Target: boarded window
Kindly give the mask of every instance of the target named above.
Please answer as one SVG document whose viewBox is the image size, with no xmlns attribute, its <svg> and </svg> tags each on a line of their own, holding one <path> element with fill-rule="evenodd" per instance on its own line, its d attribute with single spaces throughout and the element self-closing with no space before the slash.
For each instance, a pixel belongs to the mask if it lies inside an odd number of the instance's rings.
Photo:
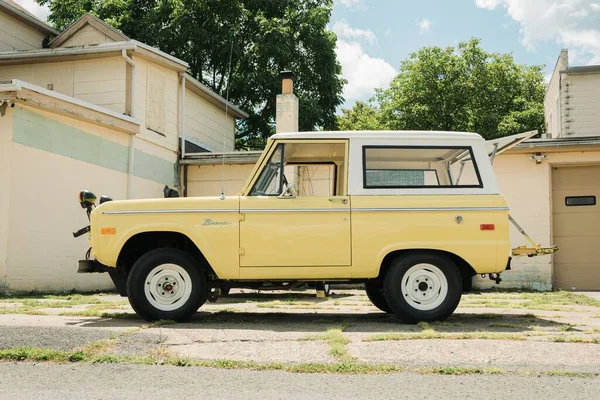
<svg viewBox="0 0 600 400">
<path fill-rule="evenodd" d="M 162 135 L 166 135 L 166 118 L 165 107 L 166 85 L 166 75 L 159 69 L 149 65 L 147 79 L 147 96 L 146 119 L 146 128 Z"/>
</svg>

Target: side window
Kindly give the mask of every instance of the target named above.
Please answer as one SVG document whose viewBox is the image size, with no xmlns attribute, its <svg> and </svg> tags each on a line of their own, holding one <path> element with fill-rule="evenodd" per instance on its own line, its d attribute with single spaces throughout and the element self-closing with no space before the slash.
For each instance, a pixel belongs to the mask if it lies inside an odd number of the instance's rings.
<svg viewBox="0 0 600 400">
<path fill-rule="evenodd" d="M 280 143 L 265 166 L 254 186 L 250 192 L 250 196 L 277 196 L 281 194 L 283 190 L 284 145 Z"/>
<path fill-rule="evenodd" d="M 451 187 L 462 188 L 482 187 L 481 179 L 470 147 L 408 146 L 404 147 L 363 146 L 363 188 L 447 188 Z"/>
</svg>

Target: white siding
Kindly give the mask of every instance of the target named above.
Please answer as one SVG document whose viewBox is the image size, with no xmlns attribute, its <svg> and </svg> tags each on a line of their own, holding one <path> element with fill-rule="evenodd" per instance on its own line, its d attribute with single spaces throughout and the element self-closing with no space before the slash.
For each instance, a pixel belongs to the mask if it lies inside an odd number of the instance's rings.
<svg viewBox="0 0 600 400">
<path fill-rule="evenodd" d="M 561 84 L 561 75 L 560 71 L 566 69 L 568 64 L 568 53 L 564 51 L 560 53 L 560 54 L 547 88 L 544 100 L 545 120 L 545 124 L 547 132 L 553 138 L 561 136 L 561 102 L 560 98 Z"/>
<path fill-rule="evenodd" d="M 120 113 L 125 113 L 126 79 L 126 63 L 121 57 L 110 57 L 90 60 L 72 61 L 50 63 L 30 64 L 10 66 L 0 66 L 0 80 L 19 79 L 47 89 L 52 84 L 54 91 L 107 108 Z"/>
<path fill-rule="evenodd" d="M 235 132 L 234 118 L 230 114 L 226 117 L 224 111 L 188 89 L 186 91 L 186 104 L 184 129 L 186 137 L 192 137 L 198 141 L 207 145 L 214 151 L 233 151 L 235 144 L 234 136 Z"/>
<path fill-rule="evenodd" d="M 566 108 L 564 117 L 565 137 L 576 136 L 600 136 L 600 73 L 590 73 L 592 74 L 578 75 L 570 74 L 562 80 L 564 86 L 568 85 L 568 99 L 566 99 Z"/>
<path fill-rule="evenodd" d="M 178 93 L 178 76 L 177 72 L 161 67 L 146 60 L 134 56 L 133 59 L 136 65 L 136 82 L 135 117 L 140 120 L 144 121 L 140 129 L 139 137 L 164 147 L 173 151 L 177 151 L 179 145 L 177 125 L 178 117 L 178 106 L 179 102 Z M 149 105 L 149 83 L 156 75 L 163 77 L 165 81 L 164 92 L 164 113 L 161 112 L 160 118 L 164 118 L 164 132 L 158 133 L 147 128 L 147 108 Z"/>
<path fill-rule="evenodd" d="M 0 12 L 0 52 L 3 52 L 19 50 L 28 50 L 41 49 L 43 40 L 47 35 L 1 11 Z"/>
<path fill-rule="evenodd" d="M 114 40 L 90 25 L 86 25 L 72 36 L 59 46 L 61 47 L 68 47 L 95 44 L 114 42 Z"/>
</svg>

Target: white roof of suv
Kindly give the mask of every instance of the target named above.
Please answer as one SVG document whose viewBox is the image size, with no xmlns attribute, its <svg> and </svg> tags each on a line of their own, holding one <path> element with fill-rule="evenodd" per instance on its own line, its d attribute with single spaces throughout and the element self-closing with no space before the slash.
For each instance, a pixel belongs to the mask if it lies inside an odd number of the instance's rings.
<svg viewBox="0 0 600 400">
<path fill-rule="evenodd" d="M 271 136 L 271 139 L 387 139 L 391 140 L 398 139 L 421 139 L 428 140 L 443 139 L 482 140 L 481 136 L 475 133 L 459 132 L 429 131 L 332 131 L 305 132 L 279 133 Z"/>
</svg>

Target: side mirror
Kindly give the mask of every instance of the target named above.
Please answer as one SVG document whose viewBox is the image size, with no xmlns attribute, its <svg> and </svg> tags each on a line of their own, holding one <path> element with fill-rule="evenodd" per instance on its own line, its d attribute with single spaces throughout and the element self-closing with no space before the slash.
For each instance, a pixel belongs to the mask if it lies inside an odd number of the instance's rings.
<svg viewBox="0 0 600 400">
<path fill-rule="evenodd" d="M 113 201 L 113 199 L 108 196 L 104 195 L 103 195 L 100 197 L 99 204 L 102 204 L 106 202 Z"/>
<path fill-rule="evenodd" d="M 297 193 L 296 191 L 295 184 L 293 183 L 288 183 L 286 186 L 286 190 L 280 195 L 277 197 L 280 199 L 291 199 L 296 198 Z"/>
</svg>

